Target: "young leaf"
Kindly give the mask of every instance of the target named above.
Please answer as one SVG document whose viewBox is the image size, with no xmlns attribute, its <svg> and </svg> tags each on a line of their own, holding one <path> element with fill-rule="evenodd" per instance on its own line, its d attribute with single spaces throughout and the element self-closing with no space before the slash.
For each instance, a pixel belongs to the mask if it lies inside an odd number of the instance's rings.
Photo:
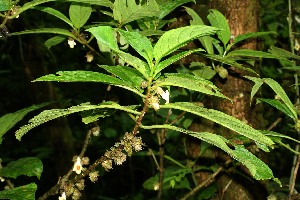
<svg viewBox="0 0 300 200">
<path fill-rule="evenodd" d="M 158 62 L 164 57 L 187 44 L 189 42 L 195 39 L 206 35 L 210 35 L 213 34 L 219 30 L 217 28 L 203 25 L 196 25 L 194 26 L 188 26 L 175 29 L 173 29 L 164 33 L 160 38 L 154 47 L 154 57 L 156 61 L 157 62 Z"/>
<path fill-rule="evenodd" d="M 159 15 L 158 13 L 157 18 L 161 20 L 162 19 L 170 13 L 176 8 L 186 3 L 191 2 L 196 2 L 193 0 L 156 0 L 156 1 L 159 6 Z"/>
<path fill-rule="evenodd" d="M 47 48 L 50 49 L 51 47 L 59 44 L 65 40 L 66 40 L 66 37 L 61 35 L 57 35 L 59 36 L 55 36 L 45 41 L 45 43 L 44 43 Z"/>
<path fill-rule="evenodd" d="M 121 110 L 131 113 L 136 114 L 140 114 L 140 112 L 133 110 L 132 107 L 120 106 L 119 104 L 112 102 L 106 102 L 98 105 L 92 105 L 89 103 L 85 103 L 75 106 L 73 106 L 67 109 L 56 109 L 46 110 L 40 113 L 40 114 L 29 120 L 29 124 L 23 126 L 18 130 L 16 132 L 16 138 L 19 140 L 29 131 L 35 127 L 54 119 L 65 116 L 75 113 L 80 112 L 91 110 L 108 109 L 106 108 Z"/>
<path fill-rule="evenodd" d="M 86 30 L 90 32 L 91 32 L 100 43 L 105 45 L 114 51 L 118 51 L 119 49 L 117 43 L 116 37 L 115 36 L 115 32 L 112 27 L 108 26 L 100 26 L 96 27 L 93 27 Z"/>
<path fill-rule="evenodd" d="M 252 89 L 251 92 L 250 101 L 251 103 L 254 96 L 262 85 L 263 83 L 262 79 L 254 77 L 245 76 L 245 78 L 246 78 L 254 82 L 255 84 Z"/>
<path fill-rule="evenodd" d="M 210 11 L 209 9 L 209 14 L 207 17 L 207 18 L 212 26 L 213 26 L 220 29 L 221 30 L 217 32 L 218 37 L 222 42 L 225 48 L 226 45 L 229 41 L 231 36 L 230 29 L 229 25 L 228 24 L 227 20 L 223 14 L 216 10 L 212 9 Z"/>
<path fill-rule="evenodd" d="M 276 46 L 271 46 L 271 49 L 270 47 L 269 52 L 275 56 L 282 58 L 291 59 L 295 59 L 300 60 L 300 56 L 294 54 L 290 52 L 280 48 L 274 47 Z"/>
<path fill-rule="evenodd" d="M 9 163 L 4 167 L 0 169 L 0 176 L 2 177 L 13 178 L 15 179 L 20 176 L 23 175 L 31 177 L 32 176 L 36 176 L 39 180 L 41 176 L 41 174 L 43 171 L 43 165 L 40 159 L 35 157 L 27 157 L 25 158 L 21 158 L 15 161 L 13 161 Z"/>
<path fill-rule="evenodd" d="M 262 84 L 263 83 L 265 83 L 270 86 L 273 90 L 283 102 L 287 107 L 290 111 L 289 113 L 292 113 L 292 116 L 289 117 L 292 117 L 295 121 L 297 118 L 297 112 L 294 106 L 287 95 L 284 90 L 280 85 L 279 83 L 274 80 L 270 78 L 264 78 L 262 79 L 254 77 L 245 76 L 245 78 L 246 78 L 254 82 L 256 87 L 255 90 L 253 88 L 251 94 L 251 98 L 252 98 L 258 89 Z M 253 93 L 253 96 L 252 95 Z"/>
<path fill-rule="evenodd" d="M 213 83 L 209 81 L 192 75 L 186 74 L 177 74 L 179 73 L 173 74 L 169 74 L 169 73 L 164 75 L 167 77 L 159 79 L 157 83 L 157 86 L 176 86 L 185 88 L 191 90 L 197 91 L 206 94 L 228 99 L 229 98 L 219 92 L 219 90 Z"/>
<path fill-rule="evenodd" d="M 265 58 L 278 59 L 282 59 L 282 58 L 267 52 L 260 51 L 248 49 L 240 49 L 232 51 L 231 51 L 225 56 L 230 57 L 250 57 Z"/>
<path fill-rule="evenodd" d="M 149 65 L 152 65 L 153 57 L 153 48 L 151 43 L 149 39 L 137 32 L 124 31 L 120 29 L 118 31 L 137 52 L 146 59 Z"/>
<path fill-rule="evenodd" d="M 212 40 L 210 36 L 204 36 L 200 38 L 199 39 L 199 40 L 201 43 L 203 47 L 204 47 L 208 54 L 213 54 L 214 52 L 213 46 L 212 44 Z M 200 17 L 193 9 L 186 7 L 184 7 L 186 11 L 192 18 L 192 20 L 190 22 L 191 25 L 205 25 L 201 18 Z"/>
<path fill-rule="evenodd" d="M 204 51 L 203 49 L 199 48 L 200 49 L 195 49 L 187 51 L 185 51 L 178 53 L 177 54 L 166 59 L 158 63 L 155 67 L 155 69 L 153 77 L 154 77 L 164 69 L 172 64 L 177 61 L 195 52 Z"/>
<path fill-rule="evenodd" d="M 115 85 L 116 86 L 121 87 L 136 93 L 137 94 L 141 96 L 143 96 L 140 92 L 129 83 L 125 81 L 119 79 L 108 75 L 96 72 L 88 71 L 59 71 L 61 72 L 57 72 L 57 76 L 52 74 L 43 76 L 33 81 L 48 81 L 69 82 L 98 82 Z"/>
<path fill-rule="evenodd" d="M 14 3 L 14 1 L 10 0 L 1 0 L 0 3 L 0 12 L 10 10 Z"/>
<path fill-rule="evenodd" d="M 114 4 L 113 13 L 114 19 L 118 21 L 120 26 L 136 20 L 139 19 L 146 17 L 150 17 L 155 16 L 158 14 L 159 8 L 155 0 L 149 0 L 144 4 L 136 4 L 136 0 L 115 0 Z"/>
<path fill-rule="evenodd" d="M 102 68 L 111 73 L 115 75 L 124 81 L 130 83 L 132 83 L 132 87 L 133 86 L 141 92 L 144 90 L 140 88 L 143 81 L 145 81 L 142 75 L 136 69 L 124 66 L 116 66 L 98 65 Z"/>
<path fill-rule="evenodd" d="M 33 111 L 43 107 L 49 105 L 49 103 L 44 103 L 37 105 L 33 105 L 31 106 L 15 112 L 13 113 L 9 113 L 5 115 L 0 118 L 0 142 L 1 140 L 3 135 L 8 131 L 16 124 L 20 121 L 29 113 Z"/>
<path fill-rule="evenodd" d="M 257 130 L 253 128 L 245 123 L 231 116 L 219 111 L 202 107 L 192 103 L 186 102 L 179 102 L 175 103 L 171 103 L 163 105 L 159 105 L 163 108 L 172 108 L 181 110 L 192 113 L 194 114 L 205 118 L 221 125 L 246 137 L 253 140 L 257 143 L 263 144 L 267 146 L 272 147 L 275 143 L 269 138 L 264 135 Z"/>
<path fill-rule="evenodd" d="M 69 15 L 72 22 L 75 28 L 79 29 L 87 22 L 90 17 L 92 10 L 91 6 L 86 4 L 80 3 L 72 3 L 69 9 Z"/>
<path fill-rule="evenodd" d="M 287 105 L 280 102 L 280 101 L 276 99 L 272 99 L 258 98 L 257 101 L 259 102 L 263 102 L 267 103 L 276 108 L 291 118 L 295 120 L 297 119 L 294 116 L 293 112 L 291 112 L 289 108 L 286 106 Z"/>
<path fill-rule="evenodd" d="M 0 191 L 0 199 L 20 200 L 35 200 L 35 193 L 37 189 L 37 185 L 35 183 L 31 183 L 29 184 L 17 187 L 11 189 L 5 190 Z"/>
<path fill-rule="evenodd" d="M 253 69 L 245 67 L 238 63 L 232 58 L 225 56 L 225 57 L 218 55 L 215 54 L 213 55 L 204 54 L 204 56 L 210 59 L 221 62 L 222 63 L 229 65 L 238 69 L 245 70 L 243 71 L 248 71 L 257 75 L 258 75 Z"/>
<path fill-rule="evenodd" d="M 257 32 L 242 34 L 235 37 L 232 44 L 229 44 L 232 46 L 240 42 L 248 39 L 257 37 L 265 35 L 273 34 L 277 34 L 276 32 L 270 31 L 268 32 Z M 228 48 L 227 51 L 229 50 Z"/>
<path fill-rule="evenodd" d="M 62 13 L 59 11 L 50 7 L 45 7 L 37 6 L 33 8 L 36 10 L 37 10 L 47 13 L 56 17 L 60 19 L 65 22 L 72 27 L 73 27 L 73 23 Z"/>
</svg>

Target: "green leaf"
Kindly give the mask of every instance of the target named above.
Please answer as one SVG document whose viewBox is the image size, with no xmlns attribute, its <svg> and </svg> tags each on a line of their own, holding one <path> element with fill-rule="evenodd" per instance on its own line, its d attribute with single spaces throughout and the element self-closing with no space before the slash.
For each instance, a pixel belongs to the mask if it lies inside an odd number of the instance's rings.
<svg viewBox="0 0 300 200">
<path fill-rule="evenodd" d="M 278 58 L 294 59 L 300 60 L 300 56 L 294 54 L 290 52 L 280 48 L 274 47 L 276 46 L 271 46 L 271 49 L 270 47 L 269 52 L 275 56 L 280 57 Z"/>
<path fill-rule="evenodd" d="M 245 123 L 231 116 L 219 111 L 202 107 L 192 103 L 186 102 L 177 102 L 175 103 L 171 103 L 163 105 L 161 105 L 161 108 L 172 108 L 181 110 L 192 113 L 194 114 L 205 118 L 221 125 L 246 137 L 255 141 L 255 142 L 263 144 L 272 147 L 275 143 L 269 138 L 264 135 L 257 130 L 253 128 Z"/>
<path fill-rule="evenodd" d="M 117 53 L 121 59 L 125 61 L 127 63 L 132 66 L 136 69 L 137 69 L 147 80 L 150 74 L 150 69 L 149 65 L 148 65 L 140 59 L 128 53 L 126 53 L 122 51 L 117 51 Z"/>
<path fill-rule="evenodd" d="M 13 161 L 9 163 L 4 167 L 0 169 L 0 176 L 17 179 L 16 178 L 22 175 L 29 176 L 29 177 L 36 176 L 39 180 L 41 175 L 41 174 L 43 171 L 43 165 L 40 159 L 35 157 L 28 157 L 26 158 L 21 158 L 15 161 Z"/>
<path fill-rule="evenodd" d="M 113 13 L 114 19 L 118 21 L 120 26 L 136 20 L 139 19 L 146 17 L 150 17 L 155 16 L 158 14 L 159 8 L 155 0 L 149 0 L 144 4 L 136 4 L 136 0 L 115 0 L 114 4 Z"/>
<path fill-rule="evenodd" d="M 284 138 L 295 142 L 300 144 L 300 141 L 286 135 L 281 134 L 273 131 L 265 130 L 260 130 L 260 132 L 261 132 L 267 136 L 269 137 Z"/>
<path fill-rule="evenodd" d="M 186 3 L 191 2 L 196 2 L 193 0 L 156 0 L 156 1 L 159 6 L 159 14 L 157 16 L 158 19 L 162 19 L 173 11 L 178 7 Z"/>
<path fill-rule="evenodd" d="M 176 73 L 172 74 L 167 73 L 169 74 L 165 74 L 166 78 L 160 78 L 157 83 L 157 86 L 176 86 L 185 88 L 191 90 L 197 91 L 206 94 L 216 96 L 223 98 L 230 99 L 218 91 L 220 90 L 211 82 L 205 79 L 199 78 L 199 77 L 187 74 L 180 74 Z"/>
<path fill-rule="evenodd" d="M 245 78 L 246 78 L 254 82 L 255 84 L 252 89 L 251 92 L 250 101 L 251 103 L 254 96 L 262 85 L 263 83 L 262 79 L 254 77 L 245 76 Z"/>
<path fill-rule="evenodd" d="M 124 30 L 119 29 L 119 32 L 127 41 L 138 53 L 146 59 L 149 65 L 152 65 L 153 57 L 153 48 L 151 43 L 149 39 L 138 32 L 122 31 Z"/>
<path fill-rule="evenodd" d="M 64 14 L 57 10 L 50 7 L 45 7 L 38 6 L 34 7 L 34 9 L 47 13 L 56 17 L 60 19 L 65 22 L 72 27 L 73 27 L 73 24 Z"/>
<path fill-rule="evenodd" d="M 276 99 L 272 99 L 258 98 L 257 101 L 260 102 L 265 102 L 276 108 L 287 115 L 288 116 L 293 119 L 295 119 L 294 116 L 294 115 L 286 105 L 286 104 L 281 103 L 280 101 Z"/>
<path fill-rule="evenodd" d="M 204 54 L 204 56 L 210 59 L 221 62 L 222 63 L 229 65 L 238 69 L 239 69 L 253 73 L 257 75 L 258 75 L 253 69 L 245 67 L 235 61 L 233 58 L 220 56 L 221 55 L 212 55 Z"/>
<path fill-rule="evenodd" d="M 44 103 L 37 105 L 33 105 L 31 106 L 15 112 L 13 113 L 9 113 L 5 115 L 0 118 L 0 140 L 1 140 L 3 135 L 12 128 L 16 124 L 20 121 L 29 113 L 33 111 L 43 107 L 49 105 L 49 103 Z"/>
<path fill-rule="evenodd" d="M 112 27 L 108 26 L 96 26 L 98 27 L 93 27 L 86 30 L 90 32 L 95 36 L 95 37 L 101 44 L 105 45 L 114 51 L 118 51 L 119 49 L 117 43 L 116 37 L 116 33 L 113 29 Z"/>
<path fill-rule="evenodd" d="M 10 10 L 12 6 L 13 6 L 15 2 L 10 0 L 1 0 L 0 3 L 0 12 Z"/>
<path fill-rule="evenodd" d="M 92 12 L 92 10 L 91 6 L 86 4 L 80 3 L 72 3 L 69 9 L 69 13 L 70 19 L 72 22 L 75 28 L 80 29 L 88 20 L 89 19 Z"/>
<path fill-rule="evenodd" d="M 50 49 L 51 47 L 59 44 L 65 40 L 66 40 L 66 37 L 61 35 L 57 35 L 59 36 L 55 36 L 45 41 L 45 43 L 44 43 L 47 48 Z"/>
<path fill-rule="evenodd" d="M 121 106 L 119 104 L 112 102 L 107 102 L 97 105 L 92 105 L 89 103 L 85 103 L 75 106 L 73 106 L 67 109 L 56 109 L 46 110 L 40 113 L 40 114 L 29 120 L 29 124 L 23 126 L 18 130 L 16 132 L 16 138 L 20 141 L 22 136 L 23 136 L 29 131 L 35 127 L 40 125 L 44 123 L 57 118 L 60 117 L 66 116 L 74 113 L 98 109 L 108 109 L 106 108 L 121 110 L 131 113 L 136 114 L 140 114 L 140 112 L 131 109 L 131 107 Z"/>
<path fill-rule="evenodd" d="M 235 149 L 233 150 L 225 143 L 228 143 L 232 145 L 229 140 L 228 140 L 222 136 L 207 132 L 195 132 L 173 126 L 171 125 L 165 124 L 163 125 L 143 126 L 140 128 L 149 129 L 168 129 L 178 131 L 190 135 L 199 139 L 215 146 L 221 149 L 227 153 L 232 157 L 247 167 L 254 178 L 258 180 L 272 179 L 276 180 L 273 175 L 272 170 L 263 162 L 250 152 L 243 147 L 245 146 L 237 145 L 233 145 Z M 259 132 L 260 136 L 261 135 L 263 134 Z M 270 140 L 269 137 L 268 140 Z"/>
<path fill-rule="evenodd" d="M 276 32 L 270 31 L 268 32 L 255 32 L 243 34 L 241 34 L 235 37 L 232 44 L 230 45 L 232 46 L 240 42 L 248 39 L 257 37 L 265 35 L 273 34 L 277 34 Z"/>
<path fill-rule="evenodd" d="M 225 56 L 229 57 L 233 57 L 237 56 L 237 57 L 241 56 L 248 57 L 253 57 L 264 58 L 281 59 L 277 56 L 273 55 L 273 54 L 261 51 L 254 50 L 248 49 L 241 49 L 237 50 L 231 51 Z"/>
<path fill-rule="evenodd" d="M 189 42 L 195 39 L 206 35 L 210 35 L 215 33 L 219 29 L 217 29 L 213 27 L 202 25 L 197 25 L 193 26 L 188 26 L 175 29 L 173 29 L 164 33 L 160 38 L 154 47 L 154 57 L 156 61 L 157 62 L 158 62 L 164 57 L 168 55 L 178 49 L 184 46 Z"/>
<path fill-rule="evenodd" d="M 139 90 L 141 92 L 143 92 L 143 89 L 141 89 L 141 85 L 143 81 L 145 81 L 142 75 L 136 69 L 125 66 L 116 66 L 98 65 L 102 68 L 111 73 L 115 75 L 124 81 L 132 84 L 132 86 Z"/>
<path fill-rule="evenodd" d="M 201 18 L 200 17 L 193 9 L 186 7 L 184 7 L 186 11 L 192 18 L 192 20 L 190 22 L 191 25 L 205 25 Z M 204 47 L 208 54 L 213 54 L 214 52 L 214 51 L 211 38 L 210 36 L 204 36 L 200 38 L 199 39 L 199 40 L 201 43 L 203 47 Z"/>
<path fill-rule="evenodd" d="M 67 30 L 59 28 L 42 28 L 40 29 L 36 29 L 28 30 L 17 32 L 12 33 L 9 35 L 15 35 L 30 34 L 34 34 L 49 33 L 63 35 L 71 37 L 75 39 L 75 37 L 72 33 Z"/>
<path fill-rule="evenodd" d="M 203 49 L 199 48 L 200 49 L 195 49 L 187 51 L 185 51 L 178 53 L 177 54 L 166 59 L 158 63 L 155 67 L 155 71 L 153 77 L 154 77 L 164 69 L 172 64 L 177 61 L 195 52 L 204 51 Z"/>
<path fill-rule="evenodd" d="M 227 20 L 223 14 L 216 10 L 212 9 L 210 11 L 209 9 L 209 14 L 207 17 L 207 18 L 212 26 L 216 27 L 217 28 L 221 30 L 217 32 L 218 37 L 222 42 L 225 48 L 226 45 L 229 41 L 231 36 L 230 29 L 229 25 L 228 24 Z"/>
<path fill-rule="evenodd" d="M 26 3 L 22 6 L 18 10 L 14 15 L 15 16 L 19 15 L 21 13 L 38 5 L 45 3 L 54 1 L 61 2 L 73 2 L 89 4 L 97 5 L 102 6 L 113 8 L 113 4 L 108 0 L 34 0 Z"/>
<path fill-rule="evenodd" d="M 35 193 L 37 189 L 37 185 L 35 183 L 31 183 L 29 184 L 13 188 L 8 190 L 4 190 L 0 191 L 0 199 L 20 200 L 35 200 Z"/>
<path fill-rule="evenodd" d="M 280 85 L 279 83 L 274 80 L 270 78 L 264 78 L 262 79 L 254 77 L 244 76 L 248 79 L 255 82 L 257 86 L 260 86 L 262 84 L 261 82 L 265 83 L 271 87 L 273 91 L 274 91 L 287 107 L 290 111 L 289 113 L 292 113 L 292 119 L 296 120 L 297 118 L 297 112 L 294 106 L 287 95 L 284 90 Z M 252 94 L 251 95 L 252 97 Z"/>
<path fill-rule="evenodd" d="M 129 83 L 125 81 L 119 79 L 115 77 L 97 72 L 87 71 L 61 71 L 57 72 L 57 75 L 52 74 L 43 76 L 33 81 L 48 81 L 69 82 L 96 82 L 110 84 L 127 89 L 139 95 L 139 96 L 143 96 L 138 90 Z"/>
</svg>

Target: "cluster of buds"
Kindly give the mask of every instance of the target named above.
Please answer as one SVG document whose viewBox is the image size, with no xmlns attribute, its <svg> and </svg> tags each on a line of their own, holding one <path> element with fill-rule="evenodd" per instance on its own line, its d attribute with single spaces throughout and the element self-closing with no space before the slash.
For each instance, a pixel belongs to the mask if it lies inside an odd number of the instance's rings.
<svg viewBox="0 0 300 200">
<path fill-rule="evenodd" d="M 60 197 L 59 196 L 59 200 L 66 200 L 67 197 L 72 197 L 73 200 L 77 200 L 81 198 L 81 191 L 83 191 L 85 187 L 85 183 L 84 179 L 80 179 L 79 181 L 74 184 L 65 184 L 64 186 L 64 190 Z"/>
<path fill-rule="evenodd" d="M 112 167 L 113 162 L 117 165 L 121 165 L 126 161 L 127 155 L 131 156 L 133 151 L 138 151 L 142 150 L 142 141 L 141 137 L 137 137 L 129 133 L 125 133 L 124 137 L 121 141 L 117 143 L 107 151 L 104 155 L 105 159 L 101 164 L 103 168 L 107 171 L 113 168 Z"/>
</svg>

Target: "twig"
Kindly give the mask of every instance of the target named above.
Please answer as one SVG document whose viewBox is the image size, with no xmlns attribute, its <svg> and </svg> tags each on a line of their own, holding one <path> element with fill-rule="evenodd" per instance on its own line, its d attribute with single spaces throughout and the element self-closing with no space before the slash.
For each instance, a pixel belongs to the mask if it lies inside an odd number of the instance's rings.
<svg viewBox="0 0 300 200">
<path fill-rule="evenodd" d="M 276 127 L 278 123 L 280 123 L 282 120 L 282 118 L 277 118 L 275 122 L 274 122 L 269 126 L 267 130 L 269 130 L 269 131 Z"/>
<path fill-rule="evenodd" d="M 293 177 L 292 181 L 290 181 L 290 186 L 289 190 L 290 189 L 289 195 L 290 199 L 291 197 L 294 193 L 294 189 L 297 175 L 300 163 L 300 156 L 298 156 L 298 160 L 294 168 Z"/>
<path fill-rule="evenodd" d="M 205 181 L 198 185 L 193 189 L 185 195 L 179 200 L 186 200 L 197 193 L 200 189 L 204 187 L 209 185 L 215 178 L 218 174 L 224 170 L 224 169 L 222 166 L 218 168 L 217 171 L 207 178 Z"/>
</svg>

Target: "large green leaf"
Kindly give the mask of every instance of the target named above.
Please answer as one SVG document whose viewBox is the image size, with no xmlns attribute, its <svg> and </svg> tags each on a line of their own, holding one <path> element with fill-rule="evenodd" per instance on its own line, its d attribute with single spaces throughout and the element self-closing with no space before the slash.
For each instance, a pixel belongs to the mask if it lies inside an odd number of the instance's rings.
<svg viewBox="0 0 300 200">
<path fill-rule="evenodd" d="M 210 36 L 204 36 L 200 38 L 199 39 L 199 40 L 201 43 L 203 47 L 204 47 L 208 54 L 213 54 L 214 52 L 213 46 L 212 44 L 212 40 Z M 186 11 L 192 18 L 192 20 L 190 22 L 191 25 L 205 25 L 201 18 L 200 17 L 193 9 L 186 7 L 185 6 Z"/>
<path fill-rule="evenodd" d="M 269 138 L 262 134 L 262 133 L 243 122 L 231 116 L 219 111 L 202 107 L 192 103 L 186 102 L 178 102 L 176 103 L 171 103 L 163 105 L 161 105 L 161 108 L 172 108 L 182 110 L 203 117 L 221 125 L 246 137 L 253 140 L 257 143 L 258 143 L 271 147 L 274 145 L 274 142 Z"/>
<path fill-rule="evenodd" d="M 157 62 L 158 62 L 164 57 L 187 44 L 189 42 L 197 38 L 207 35 L 211 35 L 217 32 L 220 29 L 218 29 L 214 27 L 202 25 L 196 25 L 192 26 L 188 26 L 175 29 L 173 29 L 164 33 L 160 38 L 154 47 L 154 57 L 156 61 Z"/>
<path fill-rule="evenodd" d="M 119 104 L 112 102 L 107 102 L 97 105 L 92 105 L 89 103 L 85 103 L 65 109 L 56 109 L 46 110 L 42 112 L 38 115 L 29 120 L 29 124 L 23 126 L 18 130 L 16 132 L 16 138 L 19 140 L 29 131 L 35 127 L 54 119 L 65 116 L 75 113 L 80 112 L 91 110 L 108 109 L 106 108 L 121 110 L 131 113 L 135 114 L 139 114 L 141 113 L 137 111 L 132 109 L 132 107 L 120 106 Z"/>
<path fill-rule="evenodd" d="M 146 59 L 149 65 L 152 65 L 153 57 L 153 48 L 151 43 L 149 39 L 138 32 L 128 31 L 126 31 L 119 29 L 119 32 L 127 41 L 138 53 Z"/>
<path fill-rule="evenodd" d="M 35 6 L 34 9 L 50 14 L 60 19 L 65 22 L 72 27 L 73 27 L 73 24 L 64 14 L 57 10 L 50 7 L 47 7 Z"/>
<path fill-rule="evenodd" d="M 17 187 L 11 189 L 5 190 L 0 191 L 0 199 L 20 200 L 35 200 L 35 193 L 37 189 L 37 185 L 35 183 L 31 183 L 29 184 Z"/>
<path fill-rule="evenodd" d="M 56 75 L 52 74 L 43 76 L 33 81 L 48 81 L 69 82 L 96 82 L 109 84 L 124 88 L 133 92 L 141 96 L 143 96 L 138 90 L 129 83 L 125 81 L 119 79 L 115 77 L 97 72 L 89 71 L 58 71 Z"/>
<path fill-rule="evenodd" d="M 263 102 L 267 103 L 276 108 L 285 114 L 293 119 L 295 119 L 293 112 L 291 112 L 291 110 L 286 106 L 287 105 L 280 102 L 280 101 L 276 99 L 272 99 L 258 98 L 257 101 L 259 102 Z"/>
<path fill-rule="evenodd" d="M 29 176 L 36 176 L 39 180 L 41 176 L 41 174 L 43 171 L 43 165 L 40 159 L 35 157 L 28 157 L 26 158 L 21 158 L 15 161 L 13 161 L 9 163 L 4 167 L 0 169 L 0 175 L 1 177 L 14 178 L 14 179 L 22 175 Z"/>
<path fill-rule="evenodd" d="M 49 103 L 42 103 L 44 104 L 34 105 L 31 106 L 15 112 L 13 113 L 9 113 L 5 115 L 0 118 L 0 140 L 1 140 L 3 135 L 12 128 L 16 124 L 23 119 L 24 116 L 33 111 L 43 107 L 49 105 Z"/>
<path fill-rule="evenodd" d="M 165 73 L 165 78 L 160 78 L 157 82 L 157 86 L 176 86 L 185 88 L 191 90 L 197 91 L 206 94 L 220 97 L 229 99 L 226 96 L 219 92 L 219 89 L 211 82 L 205 79 L 195 76 L 187 74 L 180 74 L 176 73 L 172 74 L 171 73 L 167 73 L 166 75 Z"/>
<path fill-rule="evenodd" d="M 155 0 L 149 0 L 144 4 L 136 4 L 136 0 L 115 0 L 114 5 L 113 11 L 113 15 L 114 19 L 118 21 L 121 26 L 130 22 L 146 17 L 150 17 L 155 16 L 158 14 L 159 8 Z"/>
<path fill-rule="evenodd" d="M 63 35 L 71 37 L 75 39 L 75 36 L 69 31 L 64 29 L 58 28 L 42 28 L 40 29 L 36 29 L 28 30 L 17 32 L 12 33 L 9 35 L 15 35 L 30 34 L 34 34 L 49 33 Z"/>
<path fill-rule="evenodd" d="M 195 49 L 187 51 L 185 51 L 178 53 L 177 54 L 166 59 L 158 63 L 155 67 L 155 69 L 153 77 L 156 77 L 157 74 L 161 72 L 161 71 L 175 62 L 195 52 L 204 51 L 203 49 L 199 48 L 200 49 Z"/>
<path fill-rule="evenodd" d="M 195 132 L 173 126 L 171 125 L 165 124 L 163 125 L 143 126 L 140 128 L 149 129 L 168 129 L 177 131 L 188 134 L 199 139 L 215 146 L 221 149 L 227 153 L 232 157 L 247 167 L 254 178 L 258 180 L 273 179 L 277 182 L 280 183 L 274 176 L 271 169 L 263 162 L 260 160 L 254 155 L 246 149 L 245 150 L 244 146 L 231 144 L 229 140 L 228 140 L 222 136 L 211 133 L 205 132 Z M 226 144 L 228 143 L 234 146 L 234 149 L 232 149 Z"/>
<path fill-rule="evenodd" d="M 218 37 L 222 42 L 225 48 L 226 45 L 229 41 L 231 36 L 230 29 L 229 25 L 228 24 L 227 20 L 223 14 L 216 10 L 212 9 L 210 11 L 209 9 L 209 14 L 207 17 L 207 18 L 212 26 L 213 26 L 220 29 L 221 30 L 217 32 Z"/>
<path fill-rule="evenodd" d="M 69 9 L 69 15 L 72 22 L 75 28 L 80 29 L 88 20 L 92 12 L 92 9 L 90 5 L 81 3 L 72 3 Z"/>
<path fill-rule="evenodd" d="M 295 121 L 297 118 L 297 112 L 294 106 L 287 95 L 284 90 L 280 85 L 279 83 L 274 80 L 270 78 L 262 78 L 264 79 L 254 77 L 244 76 L 248 79 L 254 82 L 256 87 L 255 90 L 257 91 L 259 86 L 261 86 L 263 82 L 264 83 L 265 83 L 271 87 L 272 89 L 278 96 L 287 107 L 290 111 L 291 114 L 292 112 L 292 116 L 289 117 L 292 117 Z M 252 89 L 251 96 L 255 94 Z"/>
<path fill-rule="evenodd" d="M 136 69 L 125 66 L 116 66 L 98 65 L 102 68 L 111 73 L 115 75 L 124 81 L 128 83 L 132 83 L 132 86 L 139 90 L 141 92 L 143 92 L 143 89 L 141 89 L 141 85 L 143 81 L 145 81 L 142 75 Z"/>
</svg>

